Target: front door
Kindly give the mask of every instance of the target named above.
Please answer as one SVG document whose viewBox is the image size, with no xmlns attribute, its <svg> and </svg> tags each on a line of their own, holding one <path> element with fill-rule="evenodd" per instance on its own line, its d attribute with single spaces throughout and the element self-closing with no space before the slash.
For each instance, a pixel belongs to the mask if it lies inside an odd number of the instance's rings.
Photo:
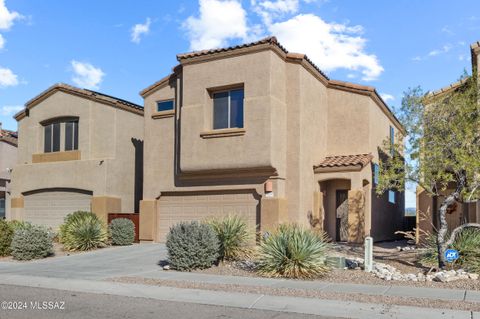
<svg viewBox="0 0 480 319">
<path fill-rule="evenodd" d="M 348 241 L 348 190 L 337 190 L 336 193 L 336 241 L 344 242 Z"/>
</svg>

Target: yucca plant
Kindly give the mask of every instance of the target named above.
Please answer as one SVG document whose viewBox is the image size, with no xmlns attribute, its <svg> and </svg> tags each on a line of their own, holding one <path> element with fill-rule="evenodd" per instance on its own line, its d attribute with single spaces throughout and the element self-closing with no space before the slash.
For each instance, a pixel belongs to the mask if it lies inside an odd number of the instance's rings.
<svg viewBox="0 0 480 319">
<path fill-rule="evenodd" d="M 328 243 L 327 236 L 323 233 L 304 228 L 295 224 L 286 224 L 278 226 L 276 230 L 264 238 L 261 244 L 260 249 L 259 261 L 257 270 L 261 275 L 269 277 L 304 278 L 315 278 L 323 276 L 330 270 L 326 263 L 326 251 L 328 247 Z"/>
<path fill-rule="evenodd" d="M 467 228 L 458 234 L 453 245 L 448 248 L 456 249 L 459 253 L 459 259 L 452 265 L 456 268 L 460 267 L 471 272 L 480 273 L 480 231 L 477 229 L 471 228 Z M 436 236 L 432 235 L 427 240 L 427 249 L 425 253 L 422 257 L 422 262 L 429 264 L 435 263 L 437 261 L 438 255 L 436 240 Z"/>
<path fill-rule="evenodd" d="M 215 232 L 220 243 L 219 252 L 219 259 L 223 261 L 226 260 L 236 260 L 249 254 L 253 241 L 254 235 L 253 230 L 249 228 L 245 219 L 237 215 L 229 215 L 222 218 L 214 218 L 206 221 Z"/>
<path fill-rule="evenodd" d="M 89 212 L 83 212 L 79 211 L 66 216 L 64 224 L 60 225 L 59 238 L 60 242 L 64 245 L 64 249 L 70 251 L 83 251 L 103 247 L 105 247 L 108 239 L 108 234 L 106 225 L 93 213 Z"/>
</svg>

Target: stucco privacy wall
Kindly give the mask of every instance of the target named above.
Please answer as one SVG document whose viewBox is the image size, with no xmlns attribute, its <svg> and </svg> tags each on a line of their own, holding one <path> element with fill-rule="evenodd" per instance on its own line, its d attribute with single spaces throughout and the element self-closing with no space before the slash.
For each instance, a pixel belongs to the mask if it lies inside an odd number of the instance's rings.
<svg viewBox="0 0 480 319">
<path fill-rule="evenodd" d="M 135 171 L 136 153 L 134 140 L 143 141 L 143 115 L 131 112 L 61 91 L 56 91 L 30 109 L 29 114 L 18 121 L 19 133 L 19 151 L 18 164 L 13 171 L 12 180 L 12 197 L 21 198 L 25 192 L 56 188 L 79 189 L 93 192 L 93 197 L 101 197 L 95 207 L 105 207 L 106 203 L 98 204 L 106 197 L 110 198 L 105 202 L 118 202 L 103 209 L 102 216 L 112 209 L 116 212 L 135 212 L 135 177 L 141 185 L 141 176 Z M 63 117 L 79 117 L 79 144 L 80 160 L 74 160 L 58 162 L 32 163 L 32 155 L 43 153 L 43 121 Z M 14 218 L 22 218 L 23 210 L 17 209 Z M 61 145 L 63 151 L 63 140 Z"/>
</svg>

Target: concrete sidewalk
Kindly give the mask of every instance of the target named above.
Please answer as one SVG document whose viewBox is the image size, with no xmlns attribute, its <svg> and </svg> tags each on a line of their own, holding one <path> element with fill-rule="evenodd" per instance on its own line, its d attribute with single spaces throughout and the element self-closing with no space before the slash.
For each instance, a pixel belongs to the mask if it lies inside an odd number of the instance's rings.
<svg viewBox="0 0 480 319">
<path fill-rule="evenodd" d="M 256 286 L 262 286 L 278 288 L 288 288 L 310 290 L 315 290 L 336 293 L 350 293 L 385 296 L 396 296 L 414 298 L 421 298 L 454 301 L 480 302 L 480 291 L 463 290 L 455 289 L 423 288 L 406 286 L 384 285 L 373 285 L 342 283 L 336 283 L 317 281 L 308 281 L 264 278 L 215 275 L 196 273 L 157 270 L 142 273 L 138 273 L 134 276 L 155 279 L 181 281 L 200 282 L 212 284 L 226 284 Z"/>
<path fill-rule="evenodd" d="M 426 308 L 399 306 L 391 306 L 354 302 L 305 298 L 272 296 L 256 294 L 249 294 L 178 288 L 119 283 L 76 279 L 52 278 L 1 274 L 0 279 L 0 284 L 54 289 L 81 292 L 145 298 L 170 301 L 243 308 L 320 315 L 330 317 L 338 317 L 360 319 L 384 319 L 388 318 L 409 319 L 413 318 L 432 319 L 454 318 L 459 319 L 480 319 L 480 313 L 476 312 Z"/>
</svg>

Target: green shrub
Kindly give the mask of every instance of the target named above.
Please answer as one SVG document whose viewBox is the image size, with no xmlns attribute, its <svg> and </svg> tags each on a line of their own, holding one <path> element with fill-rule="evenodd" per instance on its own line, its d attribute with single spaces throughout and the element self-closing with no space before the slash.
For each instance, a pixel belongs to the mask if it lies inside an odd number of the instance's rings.
<svg viewBox="0 0 480 319">
<path fill-rule="evenodd" d="M 0 256 L 6 256 L 10 255 L 11 250 L 10 248 L 12 240 L 14 234 L 14 230 L 11 224 L 8 222 L 2 219 L 0 219 Z"/>
<path fill-rule="evenodd" d="M 60 242 L 64 245 L 64 249 L 70 251 L 84 251 L 101 247 L 105 247 L 107 243 L 108 237 L 107 227 L 94 213 L 78 211 L 66 216 L 63 224 L 60 226 L 59 237 Z"/>
<path fill-rule="evenodd" d="M 466 228 L 458 234 L 453 244 L 450 248 L 458 250 L 459 254 L 459 259 L 452 264 L 456 268 L 462 268 L 470 272 L 479 273 L 480 275 L 480 230 L 473 228 Z M 438 250 L 437 252 L 436 236 L 432 235 L 427 240 L 427 248 L 426 252 L 422 257 L 422 262 L 435 265 L 437 262 Z"/>
<path fill-rule="evenodd" d="M 134 242 L 135 236 L 135 227 L 134 223 L 130 220 L 125 218 L 118 218 L 112 220 L 109 226 L 109 228 L 111 239 L 113 245 L 130 245 Z"/>
<path fill-rule="evenodd" d="M 168 252 L 169 261 L 172 268 L 182 271 L 189 271 L 195 269 L 203 269 L 211 267 L 218 257 L 219 246 L 219 242 L 217 237 L 211 226 L 194 221 L 195 222 L 182 222 L 171 227 L 167 238 L 166 245 Z"/>
<path fill-rule="evenodd" d="M 328 267 L 325 262 L 326 258 L 325 254 L 328 247 L 327 238 L 325 234 L 306 229 L 294 224 L 290 225 L 281 225 L 271 234 L 267 236 L 261 243 L 257 271 L 262 275 L 270 277 L 303 278 L 314 278 L 322 276 L 328 272 Z"/>
<path fill-rule="evenodd" d="M 14 259 L 21 260 L 27 260 L 43 258 L 53 254 L 53 245 L 52 234 L 44 227 L 35 225 L 30 227 L 20 228 L 15 231 L 11 245 L 11 253 Z"/>
<path fill-rule="evenodd" d="M 208 220 L 207 222 L 215 232 L 219 241 L 219 258 L 222 260 L 235 260 L 243 256 L 246 256 L 250 250 L 249 247 L 252 242 L 253 235 L 247 225 L 246 220 L 237 215 L 231 215 L 221 218 L 216 218 Z"/>
<path fill-rule="evenodd" d="M 29 222 L 25 221 L 11 220 L 9 222 L 14 231 L 21 229 L 27 229 L 32 227 L 32 224 Z"/>
</svg>

